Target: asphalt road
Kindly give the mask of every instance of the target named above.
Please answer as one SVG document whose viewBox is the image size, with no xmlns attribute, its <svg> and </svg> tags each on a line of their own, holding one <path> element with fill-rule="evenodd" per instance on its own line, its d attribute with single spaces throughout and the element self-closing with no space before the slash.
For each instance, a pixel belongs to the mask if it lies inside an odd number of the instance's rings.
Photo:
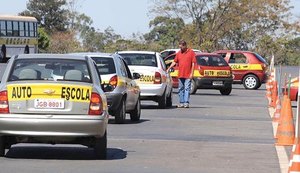
<svg viewBox="0 0 300 173">
<path fill-rule="evenodd" d="M 35 172 L 56 173 L 80 173 L 84 172 L 121 173 L 215 173 L 253 173 L 280 172 L 280 169 L 272 135 L 272 125 L 270 116 L 268 115 L 267 102 L 265 95 L 264 84 L 260 90 L 246 90 L 240 85 L 235 85 L 231 96 L 221 96 L 217 90 L 198 90 L 197 94 L 191 96 L 191 108 L 187 109 L 174 107 L 166 110 L 158 109 L 156 102 L 142 102 L 142 120 L 137 123 L 132 123 L 128 120 L 124 125 L 115 124 L 112 117 L 108 129 L 108 160 L 94 160 L 92 150 L 80 145 L 56 145 L 24 144 L 14 145 L 7 153 L 5 158 L 0 158 L 0 173 L 16 172 L 29 173 Z M 177 101 L 177 94 L 174 92 L 174 106 Z"/>
</svg>

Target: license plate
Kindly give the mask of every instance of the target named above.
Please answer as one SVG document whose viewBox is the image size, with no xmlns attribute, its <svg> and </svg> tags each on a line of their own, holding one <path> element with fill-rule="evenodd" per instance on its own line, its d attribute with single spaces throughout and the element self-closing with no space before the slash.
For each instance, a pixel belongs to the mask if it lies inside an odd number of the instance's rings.
<svg viewBox="0 0 300 173">
<path fill-rule="evenodd" d="M 34 107 L 38 109 L 63 109 L 64 107 L 64 99 L 35 99 L 34 102 Z"/>
<path fill-rule="evenodd" d="M 214 81 L 213 80 L 212 85 L 218 86 L 223 85 L 223 81 Z"/>
</svg>

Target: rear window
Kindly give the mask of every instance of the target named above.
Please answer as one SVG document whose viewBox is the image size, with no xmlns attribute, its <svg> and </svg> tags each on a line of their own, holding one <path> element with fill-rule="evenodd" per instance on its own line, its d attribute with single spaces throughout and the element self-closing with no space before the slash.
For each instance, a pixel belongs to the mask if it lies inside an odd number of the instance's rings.
<svg viewBox="0 0 300 173">
<path fill-rule="evenodd" d="M 13 64 L 8 81 L 34 80 L 52 80 L 56 81 L 58 80 L 87 82 L 91 83 L 91 77 L 89 69 L 86 61 L 76 60 L 70 60 L 54 59 L 17 59 Z"/>
<path fill-rule="evenodd" d="M 103 57 L 90 57 L 96 62 L 97 66 L 97 67 L 101 75 L 112 74 L 116 73 L 116 71 L 113 58 Z"/>
<path fill-rule="evenodd" d="M 220 56 L 215 56 L 211 55 L 213 56 L 199 55 L 201 56 L 196 56 L 197 62 L 197 64 L 204 66 L 228 66 L 227 62 Z"/>
<path fill-rule="evenodd" d="M 254 54 L 259 61 L 265 64 L 268 64 L 266 60 L 260 55 L 256 53 L 254 53 Z"/>
<path fill-rule="evenodd" d="M 150 66 L 157 67 L 157 63 L 156 56 L 155 54 L 120 54 L 124 59 L 129 66 Z"/>
</svg>

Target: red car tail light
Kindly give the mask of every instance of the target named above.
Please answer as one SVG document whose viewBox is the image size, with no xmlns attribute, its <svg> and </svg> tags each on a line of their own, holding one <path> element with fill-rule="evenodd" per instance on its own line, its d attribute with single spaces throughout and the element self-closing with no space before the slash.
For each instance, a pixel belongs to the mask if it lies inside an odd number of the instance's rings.
<svg viewBox="0 0 300 173">
<path fill-rule="evenodd" d="M 7 91 L 3 91 L 1 92 L 0 93 L 0 113 L 9 113 L 9 107 L 8 102 Z"/>
<path fill-rule="evenodd" d="M 89 113 L 87 114 L 92 115 L 101 115 L 103 112 L 103 108 L 102 99 L 98 93 L 92 93 L 89 107 Z"/>
<path fill-rule="evenodd" d="M 154 84 L 161 84 L 162 82 L 162 78 L 160 73 L 159 72 L 155 72 Z"/>
<path fill-rule="evenodd" d="M 116 74 L 115 76 L 111 77 L 110 82 L 109 80 L 109 84 L 113 87 L 114 90 L 116 88 L 118 83 L 118 78 Z"/>
<path fill-rule="evenodd" d="M 261 64 L 263 70 L 265 73 L 267 69 L 267 65 L 265 64 Z"/>
</svg>

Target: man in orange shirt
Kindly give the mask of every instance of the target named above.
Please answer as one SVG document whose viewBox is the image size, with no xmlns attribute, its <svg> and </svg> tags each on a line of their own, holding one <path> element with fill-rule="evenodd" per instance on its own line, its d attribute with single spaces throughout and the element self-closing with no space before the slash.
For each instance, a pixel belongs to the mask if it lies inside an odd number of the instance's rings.
<svg viewBox="0 0 300 173">
<path fill-rule="evenodd" d="M 191 81 L 193 77 L 194 65 L 196 62 L 195 54 L 193 50 L 188 48 L 187 47 L 187 43 L 183 40 L 179 42 L 180 51 L 177 52 L 174 60 L 168 69 L 168 71 L 177 64 L 178 64 L 178 72 L 179 90 L 178 94 L 180 103 L 177 107 L 182 108 L 182 107 L 187 108 L 189 107 L 189 102 L 191 85 Z"/>
</svg>

